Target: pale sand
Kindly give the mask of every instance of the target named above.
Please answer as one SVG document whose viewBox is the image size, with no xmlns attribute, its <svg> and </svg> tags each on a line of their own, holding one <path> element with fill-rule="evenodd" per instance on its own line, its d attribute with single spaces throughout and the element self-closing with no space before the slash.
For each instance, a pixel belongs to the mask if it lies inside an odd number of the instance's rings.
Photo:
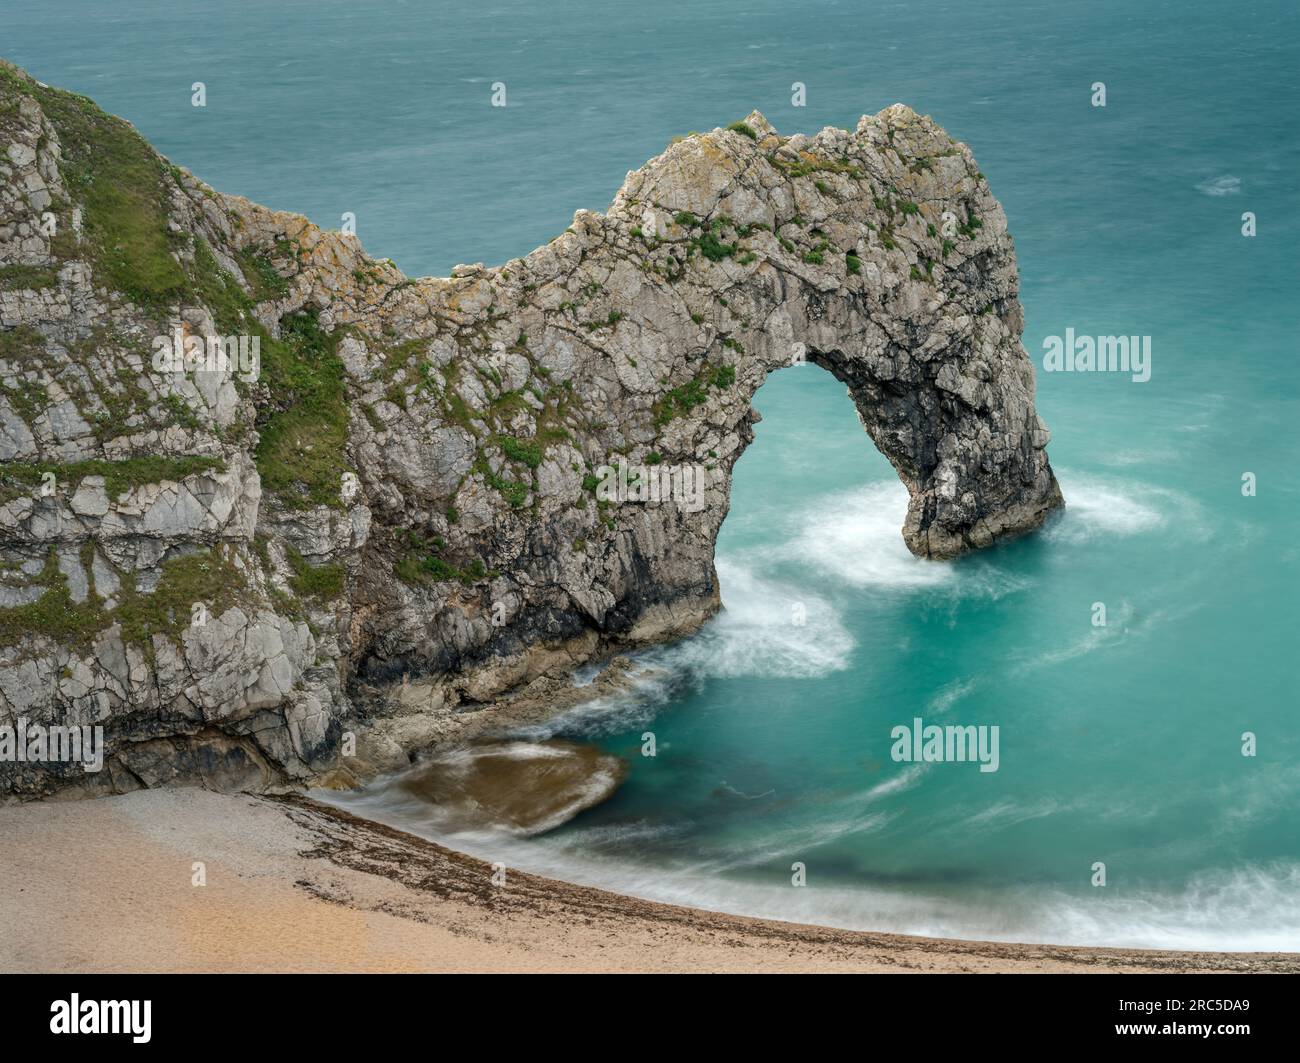
<svg viewBox="0 0 1300 1063">
<path fill-rule="evenodd" d="M 274 799 L 177 788 L 88 801 L 0 807 L 0 970 L 10 972 L 273 971 L 591 971 L 614 972 L 734 971 L 1045 972 L 1074 971 L 1300 971 L 1300 955 L 1187 953 L 1013 945 L 857 933 L 722 915 L 654 903 L 511 871 L 503 888 L 490 884 L 490 868 L 480 861 L 299 798 Z M 206 864 L 206 886 L 191 885 L 194 862 Z"/>
</svg>

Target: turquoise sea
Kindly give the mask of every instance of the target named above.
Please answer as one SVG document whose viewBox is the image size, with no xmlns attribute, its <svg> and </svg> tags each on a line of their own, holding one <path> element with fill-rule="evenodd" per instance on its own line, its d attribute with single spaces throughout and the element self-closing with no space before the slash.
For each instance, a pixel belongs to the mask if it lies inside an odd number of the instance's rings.
<svg viewBox="0 0 1300 1063">
<path fill-rule="evenodd" d="M 1039 534 L 953 564 L 918 562 L 901 543 L 905 493 L 861 429 L 842 386 L 813 365 L 777 372 L 758 394 L 757 440 L 740 462 L 717 561 L 726 611 L 696 638 L 645 655 L 640 686 L 536 731 L 593 741 L 629 759 L 630 776 L 613 798 L 536 839 L 477 833 L 450 841 L 515 866 L 699 906 L 849 927 L 1019 940 L 1189 948 L 1300 949 L 1300 550 L 1296 536 L 1300 409 L 1299 18 L 1293 0 L 1235 3 L 1111 0 L 670 3 L 323 0 L 4 3 L 0 53 L 50 83 L 90 94 L 207 182 L 334 228 L 349 210 L 368 249 L 412 274 L 445 273 L 457 262 L 505 262 L 562 231 L 576 208 L 603 209 L 627 172 L 661 150 L 672 135 L 729 123 L 757 106 L 781 132 L 811 131 L 904 101 L 971 145 L 1017 237 L 1028 351 L 1039 366 L 1039 402 L 1068 509 Z M 889 730 L 914 719 L 1000 727 L 1000 768 L 893 762 Z M 1151 336 L 1152 377 L 1041 372 L 1044 337 L 1075 333 Z M 356 803 L 418 831 L 422 824 L 380 788 Z M 206 83 L 208 107 L 190 106 L 194 81 Z M 658 756 L 640 756 L 643 732 L 656 733 Z M 1107 107 L 1090 106 L 1093 82 L 1106 83 Z M 807 107 L 790 105 L 794 81 L 807 85 Z M 506 82 L 508 106 L 489 106 L 497 82 Z M 805 864 L 807 886 L 790 885 L 792 863 Z M 1242 756 L 1243 732 L 1257 736 L 1257 756 Z M 1257 236 L 1241 235 L 1245 211 L 1256 214 Z M 791 624 L 792 603 L 806 603 L 807 623 Z M 1257 495 L 1242 496 L 1244 472 L 1256 474 Z M 1092 625 L 1095 602 L 1106 604 L 1107 626 Z M 1092 886 L 1095 863 L 1106 864 L 1106 886 Z"/>
</svg>

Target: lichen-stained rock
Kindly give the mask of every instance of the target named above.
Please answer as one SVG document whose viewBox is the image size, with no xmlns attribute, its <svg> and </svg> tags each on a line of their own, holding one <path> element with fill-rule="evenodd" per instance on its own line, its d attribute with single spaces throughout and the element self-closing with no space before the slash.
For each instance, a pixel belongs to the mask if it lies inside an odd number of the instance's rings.
<svg viewBox="0 0 1300 1063">
<path fill-rule="evenodd" d="M 911 497 L 902 535 L 914 554 L 941 560 L 1035 528 L 1062 500 L 1046 456 L 1048 432 L 1035 412 L 1033 369 L 1022 347 L 1016 258 L 1003 213 L 966 147 L 900 104 L 845 129 L 784 138 L 757 112 L 730 127 L 683 138 L 627 178 L 605 214 L 578 210 L 567 232 L 504 266 L 458 265 L 449 277 L 412 279 L 366 255 L 356 239 L 215 191 L 158 155 L 124 122 L 0 63 L 0 723 L 103 725 L 109 754 L 98 775 L 69 764 L 0 763 L 0 794 L 95 793 L 180 781 L 257 788 L 291 785 L 327 772 L 352 781 L 438 735 L 449 713 L 543 684 L 597 654 L 691 632 L 719 607 L 713 545 L 727 511 L 732 467 L 754 435 L 751 398 L 769 373 L 800 360 L 822 365 L 846 385 L 869 437 L 896 468 Z M 604 490 L 620 462 L 634 470 L 613 498 Z M 653 483 L 664 498 L 636 500 Z"/>
</svg>

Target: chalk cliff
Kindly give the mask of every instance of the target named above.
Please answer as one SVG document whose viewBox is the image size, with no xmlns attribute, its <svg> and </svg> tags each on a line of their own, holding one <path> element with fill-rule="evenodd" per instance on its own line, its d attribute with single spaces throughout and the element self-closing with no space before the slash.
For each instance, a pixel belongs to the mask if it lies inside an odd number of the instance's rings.
<svg viewBox="0 0 1300 1063">
<path fill-rule="evenodd" d="M 71 764 L 0 763 L 0 795 L 117 791 L 181 781 L 264 790 L 348 770 L 349 734 L 360 736 L 359 765 L 389 766 L 437 733 L 433 721 L 550 679 L 599 654 L 692 631 L 719 606 L 713 543 L 727 511 L 732 468 L 752 437 L 751 398 L 769 373 L 803 357 L 845 382 L 869 437 L 894 466 L 911 497 L 902 535 L 914 554 L 942 560 L 1036 527 L 1060 501 L 1024 348 L 1015 253 L 1004 215 L 967 148 L 901 104 L 815 136 L 781 136 L 757 112 L 730 127 L 683 138 L 627 178 L 605 214 L 582 210 L 552 243 L 499 267 L 458 266 L 449 278 L 406 278 L 392 263 L 368 258 L 356 239 L 215 191 L 155 153 L 132 128 L 84 98 L 43 86 L 12 66 L 0 65 L 0 724 L 103 724 L 110 756 L 98 775 Z M 703 505 L 608 500 L 597 483 L 621 457 L 634 468 L 699 470 Z M 168 363 L 178 341 L 228 339 L 233 365 Z"/>
</svg>

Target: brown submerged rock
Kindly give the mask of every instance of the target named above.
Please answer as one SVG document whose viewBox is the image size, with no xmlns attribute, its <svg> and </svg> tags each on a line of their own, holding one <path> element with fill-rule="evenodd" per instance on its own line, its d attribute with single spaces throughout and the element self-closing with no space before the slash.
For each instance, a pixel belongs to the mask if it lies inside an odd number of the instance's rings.
<svg viewBox="0 0 1300 1063">
<path fill-rule="evenodd" d="M 626 762 L 595 747 L 561 740 L 482 740 L 433 756 L 395 784 L 396 788 L 433 806 L 438 828 L 449 832 L 493 828 L 531 836 L 552 829 L 611 796 L 627 775 Z"/>
</svg>

